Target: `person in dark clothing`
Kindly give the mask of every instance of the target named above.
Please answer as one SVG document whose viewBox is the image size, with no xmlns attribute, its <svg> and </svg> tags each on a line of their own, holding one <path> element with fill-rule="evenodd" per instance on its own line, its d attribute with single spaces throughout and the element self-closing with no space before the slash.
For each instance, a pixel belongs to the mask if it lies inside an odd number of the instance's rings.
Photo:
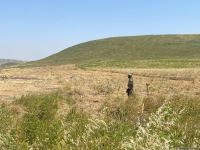
<svg viewBox="0 0 200 150">
<path fill-rule="evenodd" d="M 127 95 L 129 96 L 133 95 L 134 90 L 134 86 L 132 74 L 129 74 L 128 77 L 128 87 L 126 91 Z"/>
</svg>

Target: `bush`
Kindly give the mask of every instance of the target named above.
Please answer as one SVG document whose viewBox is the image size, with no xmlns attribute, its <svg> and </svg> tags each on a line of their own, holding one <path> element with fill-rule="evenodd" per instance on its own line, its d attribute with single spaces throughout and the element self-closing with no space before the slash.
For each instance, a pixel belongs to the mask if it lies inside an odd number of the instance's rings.
<svg viewBox="0 0 200 150">
<path fill-rule="evenodd" d="M 67 117 L 64 123 L 65 124 L 64 139 L 64 144 L 61 146 L 65 149 L 70 149 L 74 150 L 81 149 L 93 149 L 97 150 L 108 149 L 119 149 L 121 145 L 120 143 L 125 135 L 133 135 L 135 130 L 134 131 L 134 127 L 130 124 L 119 122 L 114 122 L 110 120 L 96 119 L 92 119 L 88 118 L 85 114 L 79 113 L 74 110 L 72 110 Z"/>
<path fill-rule="evenodd" d="M 27 108 L 27 112 L 24 116 L 23 119 L 19 125 L 17 133 L 19 136 L 20 141 L 24 141 L 26 142 L 32 147 L 36 149 L 38 148 L 41 149 L 51 149 L 60 141 L 60 137 L 62 137 L 62 128 L 61 121 L 56 117 L 56 113 L 58 108 L 58 101 L 60 97 L 61 96 L 57 93 L 54 94 L 46 95 L 21 97 L 23 98 L 17 101 L 22 104 Z"/>
</svg>

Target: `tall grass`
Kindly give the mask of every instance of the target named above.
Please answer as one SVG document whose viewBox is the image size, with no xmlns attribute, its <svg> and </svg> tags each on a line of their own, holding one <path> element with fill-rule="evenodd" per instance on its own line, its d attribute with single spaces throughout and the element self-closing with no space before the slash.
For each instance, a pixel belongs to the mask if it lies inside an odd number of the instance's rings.
<svg viewBox="0 0 200 150">
<path fill-rule="evenodd" d="M 61 150 L 65 149 L 78 150 L 103 150 L 118 150 L 122 149 L 129 150 L 163 149 L 194 148 L 200 148 L 200 132 L 199 127 L 200 121 L 200 102 L 198 97 L 189 98 L 189 97 L 178 96 L 167 99 L 163 97 L 151 98 L 147 98 L 143 99 L 136 96 L 123 103 L 119 104 L 113 109 L 112 104 L 105 104 L 102 110 L 104 113 L 104 118 L 92 118 L 81 111 L 75 108 L 70 94 L 68 93 L 57 92 L 52 94 L 29 96 L 24 96 L 16 101 L 15 104 L 24 108 L 24 115 L 17 121 L 15 120 L 16 114 L 6 105 L 0 107 L 0 149 L 5 150 L 27 150 L 31 149 L 48 150 Z M 58 115 L 59 101 L 64 101 L 72 106 L 68 114 L 62 117 Z M 144 103 L 144 107 L 143 112 L 141 109 Z"/>
</svg>

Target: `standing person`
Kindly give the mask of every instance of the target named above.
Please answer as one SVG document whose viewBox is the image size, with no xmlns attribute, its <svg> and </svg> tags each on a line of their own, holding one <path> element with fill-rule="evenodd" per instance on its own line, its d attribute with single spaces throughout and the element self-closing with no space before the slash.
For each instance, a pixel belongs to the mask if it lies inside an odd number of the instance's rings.
<svg viewBox="0 0 200 150">
<path fill-rule="evenodd" d="M 132 74 L 128 74 L 128 88 L 126 92 L 128 96 L 129 96 L 133 95 L 134 87 L 133 77 Z"/>
</svg>

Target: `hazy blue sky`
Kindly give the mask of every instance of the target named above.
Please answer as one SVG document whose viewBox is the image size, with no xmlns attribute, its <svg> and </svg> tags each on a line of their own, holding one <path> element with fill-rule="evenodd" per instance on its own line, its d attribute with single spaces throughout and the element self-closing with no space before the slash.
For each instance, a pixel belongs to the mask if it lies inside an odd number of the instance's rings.
<svg viewBox="0 0 200 150">
<path fill-rule="evenodd" d="M 115 36 L 121 36 L 155 34 L 200 33 L 200 0 L 0 0 L 0 58 L 11 58 L 29 60 L 33 60 L 45 57 L 49 55 L 57 52 L 65 48 L 78 43 L 90 40 Z"/>
</svg>

